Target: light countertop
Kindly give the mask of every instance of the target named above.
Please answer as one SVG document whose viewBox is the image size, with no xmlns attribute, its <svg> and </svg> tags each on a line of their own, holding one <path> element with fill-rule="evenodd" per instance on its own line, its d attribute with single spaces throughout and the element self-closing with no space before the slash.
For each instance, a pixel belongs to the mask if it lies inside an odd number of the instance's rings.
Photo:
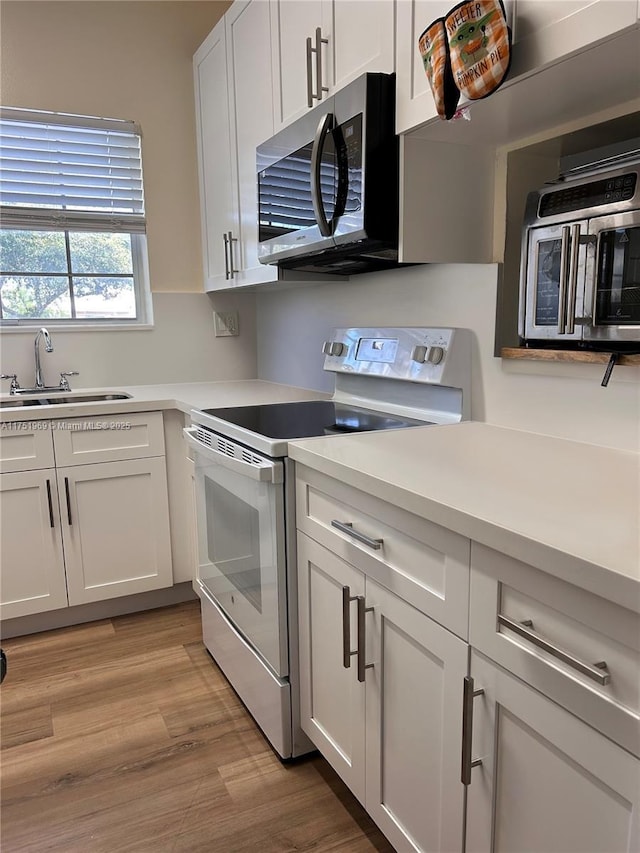
<svg viewBox="0 0 640 853">
<path fill-rule="evenodd" d="M 95 415 L 175 409 L 188 413 L 193 409 L 237 406 L 328 398 L 329 395 L 317 391 L 258 380 L 236 380 L 230 381 L 183 383 L 77 389 L 63 396 L 71 397 L 97 393 L 126 393 L 130 395 L 129 399 L 112 401 L 73 403 L 52 405 L 22 406 L 0 409 L 0 422 L 68 418 Z M 0 400 L 17 399 L 7 394 L 2 394 Z"/>
<path fill-rule="evenodd" d="M 337 437 L 307 439 L 289 443 L 289 454 L 294 460 L 502 552 L 640 613 L 640 454 L 474 422 L 454 425 L 418 428 Z"/>
</svg>

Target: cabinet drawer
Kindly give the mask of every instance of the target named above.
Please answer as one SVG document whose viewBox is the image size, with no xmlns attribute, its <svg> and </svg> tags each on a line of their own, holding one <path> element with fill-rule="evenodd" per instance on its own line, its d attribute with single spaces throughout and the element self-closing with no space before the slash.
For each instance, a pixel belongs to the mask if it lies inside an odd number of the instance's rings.
<svg viewBox="0 0 640 853">
<path fill-rule="evenodd" d="M 53 432 L 57 467 L 115 461 L 164 455 L 163 417 L 160 412 L 125 414 L 53 421 Z"/>
<path fill-rule="evenodd" d="M 297 527 L 306 534 L 418 609 L 463 638 L 467 639 L 470 543 L 468 539 L 370 495 L 348 486 L 299 464 L 297 468 L 296 503 Z M 369 544 L 357 539 L 358 534 L 369 540 Z M 343 525 L 341 530 L 333 522 Z"/>
<path fill-rule="evenodd" d="M 31 422 L 5 422 L 0 425 L 0 473 L 7 473 L 48 468 L 55 466 L 51 427 L 51 423 L 47 421 L 33 421 Z"/>
<path fill-rule="evenodd" d="M 640 616 L 636 613 L 474 542 L 472 546 L 470 612 L 470 641 L 472 645 L 520 677 L 636 755 L 640 755 Z"/>
</svg>

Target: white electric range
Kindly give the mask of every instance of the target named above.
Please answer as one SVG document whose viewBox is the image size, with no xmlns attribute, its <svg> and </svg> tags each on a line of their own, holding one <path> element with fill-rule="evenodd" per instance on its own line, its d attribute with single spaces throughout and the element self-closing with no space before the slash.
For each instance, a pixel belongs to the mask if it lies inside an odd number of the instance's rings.
<svg viewBox="0 0 640 853">
<path fill-rule="evenodd" d="M 315 749 L 299 727 L 294 488 L 288 444 L 291 440 L 319 436 L 454 423 L 470 418 L 471 356 L 471 332 L 462 328 L 338 328 L 324 345 L 324 369 L 335 373 L 335 390 L 331 399 L 191 411 L 192 426 L 184 431 L 195 462 L 198 551 L 198 574 L 195 586 L 201 598 L 204 643 L 281 758 L 295 757 Z"/>
</svg>

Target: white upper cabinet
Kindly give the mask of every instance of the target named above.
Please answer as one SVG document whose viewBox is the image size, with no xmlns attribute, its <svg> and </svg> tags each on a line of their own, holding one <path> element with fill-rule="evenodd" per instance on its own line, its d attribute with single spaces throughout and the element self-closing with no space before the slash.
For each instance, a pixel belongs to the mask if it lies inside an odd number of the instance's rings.
<svg viewBox="0 0 640 853">
<path fill-rule="evenodd" d="M 231 138 L 231 171 L 238 201 L 237 240 L 229 246 L 233 263 L 233 283 L 239 285 L 273 281 L 277 276 L 277 268 L 260 264 L 257 255 L 258 233 L 256 153 L 258 145 L 274 134 L 272 88 L 269 4 L 259 0 L 236 2 L 225 16 Z"/>
<path fill-rule="evenodd" d="M 274 280 L 277 276 L 277 268 L 259 264 L 257 257 L 257 203 L 256 146 L 273 134 L 273 92 L 271 72 L 270 5 L 260 0 L 247 0 L 233 5 L 195 54 L 194 63 L 205 290 L 210 291 Z"/>
<path fill-rule="evenodd" d="M 199 175 L 204 277 L 205 289 L 215 289 L 233 284 L 228 274 L 228 234 L 237 223 L 237 198 L 234 194 L 230 165 L 231 156 L 225 28 L 223 19 L 213 30 L 194 56 L 194 77 L 196 108 L 197 142 Z"/>
<path fill-rule="evenodd" d="M 449 0 L 397 0 L 396 40 L 397 60 L 397 88 L 396 131 L 400 133 L 436 117 L 437 113 L 432 93 L 418 48 L 418 41 L 423 31 L 439 17 L 444 17 L 454 4 Z"/>
<path fill-rule="evenodd" d="M 395 68 L 394 23 L 395 0 L 289 0 L 271 0 L 271 21 L 275 131 L 281 129 L 330 94 L 366 72 L 393 72 Z"/>
<path fill-rule="evenodd" d="M 513 98 L 489 99 L 488 103 L 477 102 L 472 118 L 477 124 L 479 115 L 487 113 L 487 123 L 496 125 L 496 134 L 511 132 L 525 136 L 538 130 L 537 101 L 548 117 L 558 113 L 558 121 L 567 114 L 567 107 L 577 108 L 571 101 L 581 102 L 584 91 L 593 89 L 592 112 L 603 108 L 602 99 L 608 100 L 605 106 L 632 98 L 630 82 L 634 80 L 637 97 L 637 42 L 616 42 L 618 37 L 638 26 L 638 0 L 505 0 L 507 20 L 512 29 L 512 64 L 504 88 L 519 82 Z M 396 35 L 397 69 L 397 132 L 403 133 L 436 119 L 435 125 L 443 125 L 451 140 L 450 122 L 439 121 L 418 48 L 420 34 L 437 18 L 445 16 L 455 4 L 448 0 L 397 0 Z M 586 80 L 583 65 L 563 64 L 552 79 L 546 79 L 540 90 L 532 80 L 537 72 L 604 43 L 604 49 L 585 67 L 594 66 L 595 81 Z M 503 129 L 501 116 L 508 115 L 508 126 Z M 533 119 L 527 123 L 526 113 L 532 113 Z M 461 97 L 460 106 L 470 102 Z"/>
</svg>

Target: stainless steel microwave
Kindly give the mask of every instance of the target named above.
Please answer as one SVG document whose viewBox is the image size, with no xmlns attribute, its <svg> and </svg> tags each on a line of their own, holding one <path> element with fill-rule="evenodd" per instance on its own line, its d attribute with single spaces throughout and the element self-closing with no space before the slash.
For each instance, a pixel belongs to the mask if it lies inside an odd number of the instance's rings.
<svg viewBox="0 0 640 853">
<path fill-rule="evenodd" d="M 398 266 L 399 148 L 395 128 L 395 75 L 366 73 L 324 101 L 257 148 L 258 222 L 258 257 L 261 263 L 276 263 L 281 267 L 304 271 L 319 271 L 347 275 Z"/>
<path fill-rule="evenodd" d="M 559 342 L 603 348 L 640 342 L 640 155 L 588 171 L 584 171 L 530 194 L 526 206 L 522 243 L 520 277 L 519 334 L 522 341 L 529 344 Z"/>
</svg>

